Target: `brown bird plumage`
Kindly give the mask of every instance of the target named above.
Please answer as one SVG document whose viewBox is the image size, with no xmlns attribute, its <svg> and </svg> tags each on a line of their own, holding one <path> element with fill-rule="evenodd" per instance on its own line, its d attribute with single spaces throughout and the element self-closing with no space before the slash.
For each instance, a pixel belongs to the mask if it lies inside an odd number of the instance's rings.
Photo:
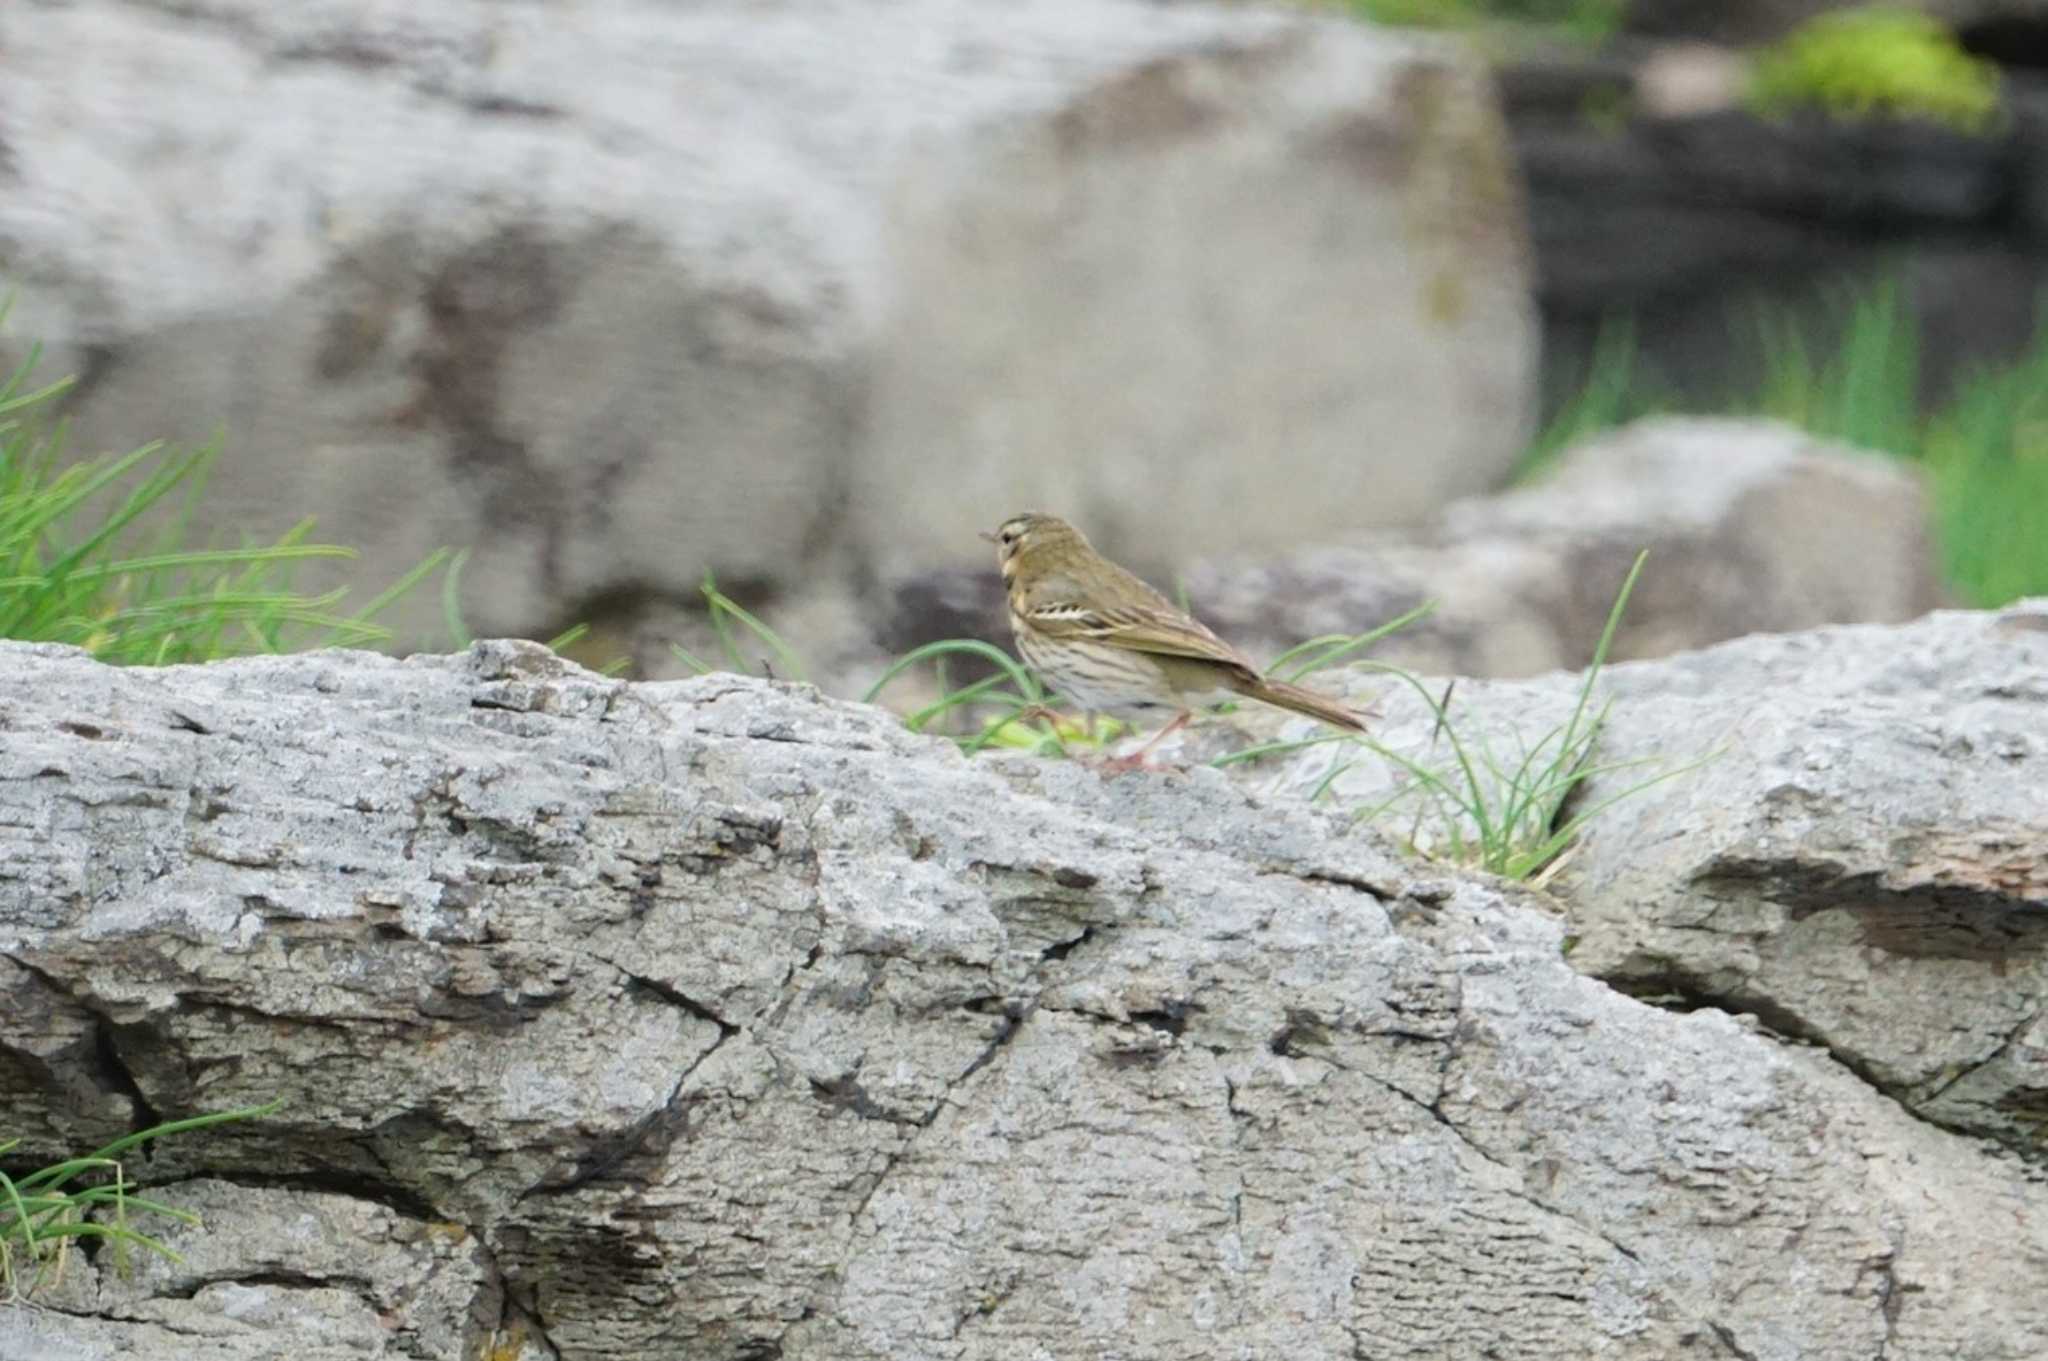
<svg viewBox="0 0 2048 1361">
<path fill-rule="evenodd" d="M 1188 721 L 1195 707 L 1235 695 L 1260 700 L 1354 732 L 1366 730 L 1362 717 L 1342 704 L 1301 687 L 1264 677 L 1248 658 L 1135 575 L 1098 554 L 1079 531 L 1056 517 L 1028 512 L 1010 518 L 989 538 L 996 544 L 1015 640 L 1024 658 L 1058 693 L 1089 712 L 1176 714 L 1153 743 Z"/>
</svg>

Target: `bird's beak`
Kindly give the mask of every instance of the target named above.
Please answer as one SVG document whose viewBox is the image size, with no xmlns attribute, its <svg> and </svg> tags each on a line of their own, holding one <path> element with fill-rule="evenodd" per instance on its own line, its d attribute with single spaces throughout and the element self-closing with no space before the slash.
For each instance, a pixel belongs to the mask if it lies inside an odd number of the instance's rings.
<svg viewBox="0 0 2048 1361">
<path fill-rule="evenodd" d="M 999 542 L 999 538 L 996 532 L 990 531 L 978 531 L 978 537 L 991 544 L 995 544 Z"/>
</svg>

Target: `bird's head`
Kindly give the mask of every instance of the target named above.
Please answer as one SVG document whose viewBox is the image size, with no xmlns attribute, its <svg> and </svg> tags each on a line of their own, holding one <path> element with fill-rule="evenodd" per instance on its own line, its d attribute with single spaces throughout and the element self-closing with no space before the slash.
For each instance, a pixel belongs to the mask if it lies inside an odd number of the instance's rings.
<svg viewBox="0 0 2048 1361">
<path fill-rule="evenodd" d="M 1064 558 L 1076 546 L 1086 547 L 1086 541 L 1077 529 L 1057 517 L 1032 512 L 1013 515 L 992 533 L 984 533 L 982 537 L 996 546 L 999 566 L 1006 584 L 1012 581 L 1020 570 L 1036 568 Z"/>
</svg>

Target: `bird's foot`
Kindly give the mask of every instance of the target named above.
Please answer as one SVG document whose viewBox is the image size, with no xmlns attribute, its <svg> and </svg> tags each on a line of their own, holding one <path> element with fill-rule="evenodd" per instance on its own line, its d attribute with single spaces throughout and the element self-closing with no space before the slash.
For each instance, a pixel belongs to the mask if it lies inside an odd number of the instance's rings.
<svg viewBox="0 0 2048 1361">
<path fill-rule="evenodd" d="M 1146 759 L 1163 740 L 1188 724 L 1193 714 L 1184 711 L 1155 735 L 1134 753 L 1126 756 L 1109 758 L 1100 765 L 1103 774 L 1115 775 L 1140 770 L 1157 772 L 1171 770 L 1178 767 L 1156 765 Z"/>
</svg>

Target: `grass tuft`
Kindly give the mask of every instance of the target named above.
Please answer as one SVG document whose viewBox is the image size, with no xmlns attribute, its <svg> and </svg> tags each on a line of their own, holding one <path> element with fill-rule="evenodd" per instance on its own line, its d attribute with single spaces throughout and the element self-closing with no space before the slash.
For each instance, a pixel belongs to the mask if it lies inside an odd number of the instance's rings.
<svg viewBox="0 0 2048 1361">
<path fill-rule="evenodd" d="M 1835 291 L 1833 310 L 1845 319 L 1833 353 L 1817 356 L 1798 320 L 1788 310 L 1757 307 L 1750 315 L 1763 372 L 1759 390 L 1749 404 L 1761 414 L 1784 420 L 1819 436 L 1894 455 L 1909 456 L 1916 452 L 1920 431 L 1919 395 L 1921 371 L 1917 329 L 1897 279 L 1883 276 L 1862 289 Z"/>
<path fill-rule="evenodd" d="M 69 463 L 63 460 L 64 429 L 53 413 L 70 381 L 28 387 L 39 352 L 35 349 L 0 385 L 0 638 L 72 644 L 109 663 L 160 665 L 328 646 L 373 646 L 390 640 L 375 618 L 447 560 L 447 550 L 435 553 L 358 609 L 345 610 L 345 589 L 310 595 L 292 588 L 292 573 L 305 560 L 355 558 L 349 548 L 307 542 L 314 521 L 304 520 L 270 542 L 198 549 L 181 547 L 193 502 L 204 486 L 217 446 L 180 450 L 152 443 L 122 455 Z M 185 509 L 166 526 L 145 534 L 145 515 L 174 506 L 181 497 Z"/>
<path fill-rule="evenodd" d="M 1502 759 L 1487 741 L 1465 737 L 1451 707 L 1453 681 L 1438 696 L 1420 678 L 1402 668 L 1368 660 L 1358 664 L 1389 675 L 1416 691 L 1435 719 L 1432 742 L 1440 738 L 1448 745 L 1450 760 L 1437 766 L 1387 747 L 1369 735 L 1331 732 L 1296 741 L 1261 744 L 1219 757 L 1211 764 L 1224 767 L 1329 744 L 1366 752 L 1394 768 L 1396 789 L 1385 800 L 1356 810 L 1355 819 L 1389 828 L 1405 810 L 1414 812 L 1400 838 L 1417 855 L 1478 867 L 1511 879 L 1544 881 L 1557 868 L 1588 822 L 1616 802 L 1698 766 L 1698 761 L 1657 772 L 1588 807 L 1566 815 L 1567 804 L 1587 781 L 1648 762 L 1599 764 L 1594 758 L 1608 709 L 1592 701 L 1616 631 L 1647 560 L 1646 552 L 1637 556 L 1613 603 L 1568 720 L 1521 747 L 1513 759 Z M 1310 793 L 1311 802 L 1321 800 L 1360 758 L 1341 752 Z M 1357 645 L 1328 649 L 1319 655 L 1334 660 L 1426 613 L 1426 606 L 1353 641 Z"/>
<path fill-rule="evenodd" d="M 1647 761 L 1601 764 L 1593 760 L 1609 708 L 1605 701 L 1595 706 L 1594 697 L 1617 628 L 1647 560 L 1647 552 L 1637 555 L 1612 605 L 1591 661 L 1584 674 L 1569 718 L 1523 747 L 1512 760 L 1502 760 L 1486 742 L 1463 739 L 1450 711 L 1451 690 L 1434 697 L 1418 678 L 1397 668 L 1383 668 L 1415 689 L 1435 716 L 1435 732 L 1448 742 L 1453 760 L 1446 766 L 1434 768 L 1368 738 L 1363 743 L 1407 778 L 1386 801 L 1357 810 L 1360 820 L 1380 822 L 1412 799 L 1422 807 L 1404 839 L 1415 853 L 1478 867 L 1506 878 L 1543 883 L 1554 874 L 1585 827 L 1609 806 L 1697 767 L 1711 756 L 1661 770 L 1567 816 L 1569 802 L 1589 780 L 1652 764 Z M 1425 837 L 1423 823 L 1434 823 L 1434 835 Z M 1329 787 L 1334 772 L 1317 792 Z"/>
<path fill-rule="evenodd" d="M 138 1246 L 177 1263 L 178 1254 L 131 1224 L 130 1215 L 154 1215 L 197 1226 L 198 1216 L 136 1194 L 139 1185 L 126 1179 L 121 1156 L 147 1142 L 231 1122 L 258 1118 L 275 1113 L 283 1103 L 275 1102 L 163 1123 L 118 1139 L 92 1153 L 56 1163 L 17 1179 L 0 1172 L 0 1292 L 8 1302 L 19 1302 L 44 1285 L 60 1282 L 70 1245 L 84 1239 L 98 1240 L 111 1245 L 117 1270 L 126 1270 L 128 1250 Z M 20 1142 L 16 1140 L 0 1141 L 0 1158 Z"/>
<path fill-rule="evenodd" d="M 2048 594 L 2048 325 L 2022 360 L 2004 369 L 1978 373 L 1964 382 L 1955 398 L 1928 423 L 1922 439 L 1922 458 L 1933 484 L 1936 528 L 1946 575 L 1973 604 L 1995 607 L 2029 595 Z"/>
</svg>

